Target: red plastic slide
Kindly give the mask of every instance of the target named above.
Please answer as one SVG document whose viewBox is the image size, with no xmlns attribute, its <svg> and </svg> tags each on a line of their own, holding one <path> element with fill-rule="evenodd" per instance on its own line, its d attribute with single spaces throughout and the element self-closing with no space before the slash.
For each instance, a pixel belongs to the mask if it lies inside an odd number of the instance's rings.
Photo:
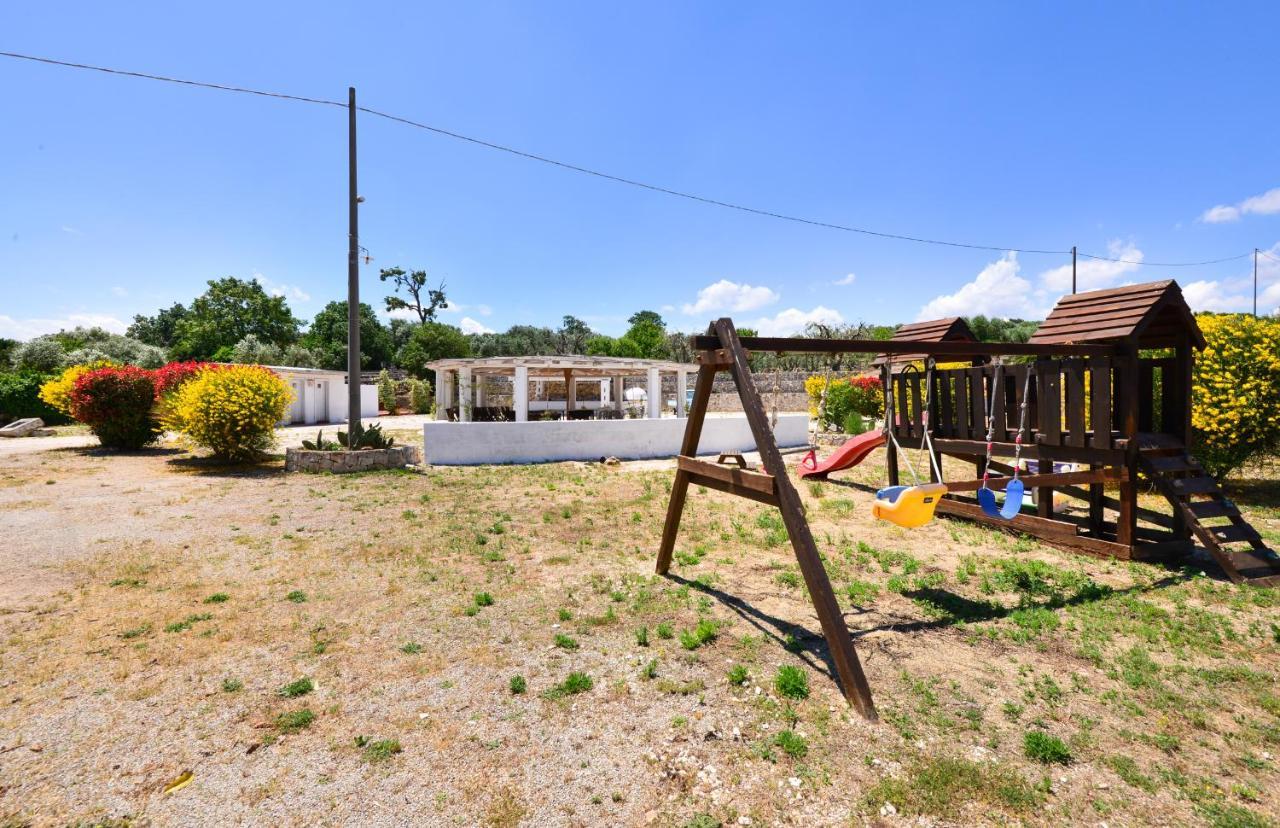
<svg viewBox="0 0 1280 828">
<path fill-rule="evenodd" d="M 857 465 L 873 451 L 887 443 L 883 430 L 867 431 L 851 438 L 832 454 L 819 464 L 812 450 L 799 464 L 799 475 L 803 478 L 824 478 L 831 472 L 848 468 Z"/>
</svg>

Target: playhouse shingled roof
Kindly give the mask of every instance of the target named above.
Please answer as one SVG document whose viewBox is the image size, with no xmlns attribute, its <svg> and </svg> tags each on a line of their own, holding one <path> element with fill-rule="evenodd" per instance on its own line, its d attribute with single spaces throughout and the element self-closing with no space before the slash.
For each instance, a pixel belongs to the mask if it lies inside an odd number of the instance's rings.
<svg viewBox="0 0 1280 828">
<path fill-rule="evenodd" d="M 903 325 L 894 332 L 889 341 L 911 341 L 932 342 L 957 341 L 976 342 L 977 338 L 962 317 L 949 317 L 941 319 L 922 321 Z M 926 359 L 926 354 L 912 354 L 910 355 L 896 355 L 892 358 L 894 363 L 905 363 Z M 872 363 L 881 366 L 888 358 L 886 354 L 879 354 Z"/>
<path fill-rule="evenodd" d="M 1166 280 L 1064 296 L 1028 341 L 1033 344 L 1079 344 L 1128 342 L 1140 348 L 1174 347 L 1186 338 L 1197 348 L 1205 348 L 1205 340 L 1176 281 Z"/>
</svg>

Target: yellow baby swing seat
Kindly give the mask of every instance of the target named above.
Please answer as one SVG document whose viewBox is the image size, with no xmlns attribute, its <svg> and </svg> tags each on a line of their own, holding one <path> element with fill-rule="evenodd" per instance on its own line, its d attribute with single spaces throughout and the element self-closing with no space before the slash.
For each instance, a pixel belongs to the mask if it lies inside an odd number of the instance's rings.
<svg viewBox="0 0 1280 828">
<path fill-rule="evenodd" d="M 906 528 L 915 528 L 932 521 L 938 501 L 948 491 L 945 483 L 930 483 L 913 486 L 894 486 L 878 491 L 876 500 L 873 505 L 873 516 Z"/>
</svg>

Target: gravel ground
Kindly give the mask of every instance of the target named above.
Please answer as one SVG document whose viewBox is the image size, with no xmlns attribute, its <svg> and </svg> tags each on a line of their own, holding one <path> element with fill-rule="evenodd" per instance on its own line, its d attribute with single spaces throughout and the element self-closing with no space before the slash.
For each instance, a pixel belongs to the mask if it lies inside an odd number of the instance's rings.
<svg viewBox="0 0 1280 828">
<path fill-rule="evenodd" d="M 685 825 L 1262 824 L 1277 818 L 1280 653 L 1276 597 L 1175 571 L 1073 557 L 1019 538 L 941 519 L 913 533 L 870 520 L 868 492 L 882 470 L 854 469 L 847 482 L 800 486 L 812 524 L 866 667 L 882 718 L 870 724 L 849 711 L 833 681 L 814 615 L 772 510 L 712 492 L 692 491 L 672 579 L 651 576 L 670 477 L 669 464 L 565 464 L 336 476 L 286 475 L 275 463 L 252 469 L 222 468 L 169 449 L 120 455 L 68 448 L 12 456 L 0 468 L 0 723 L 0 825 Z M 1030 731 L 1061 738 L 1066 762 L 1038 762 L 1023 745 Z M 806 676 L 808 696 L 786 697 L 774 682 L 783 667 Z M 575 695 L 556 690 L 575 671 L 591 677 L 591 688 Z M 701 620 L 715 627 L 706 641 L 693 635 Z M 1241 505 L 1258 515 L 1275 514 L 1240 497 Z"/>
</svg>

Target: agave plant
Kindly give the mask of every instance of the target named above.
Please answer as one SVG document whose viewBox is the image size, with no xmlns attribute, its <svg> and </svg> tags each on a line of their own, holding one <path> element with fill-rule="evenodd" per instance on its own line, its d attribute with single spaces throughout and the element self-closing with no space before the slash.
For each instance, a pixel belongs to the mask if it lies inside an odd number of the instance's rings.
<svg viewBox="0 0 1280 828">
<path fill-rule="evenodd" d="M 306 450 L 323 451 L 337 451 L 340 447 L 339 443 L 330 440 L 326 440 L 323 436 L 323 429 L 318 431 L 315 441 L 305 440 L 302 441 L 302 448 Z"/>
<path fill-rule="evenodd" d="M 381 426 L 377 424 L 366 427 L 359 423 L 355 423 L 347 432 L 338 431 L 337 435 L 339 443 L 348 450 L 385 449 L 394 446 L 394 439 L 383 434 Z"/>
</svg>

